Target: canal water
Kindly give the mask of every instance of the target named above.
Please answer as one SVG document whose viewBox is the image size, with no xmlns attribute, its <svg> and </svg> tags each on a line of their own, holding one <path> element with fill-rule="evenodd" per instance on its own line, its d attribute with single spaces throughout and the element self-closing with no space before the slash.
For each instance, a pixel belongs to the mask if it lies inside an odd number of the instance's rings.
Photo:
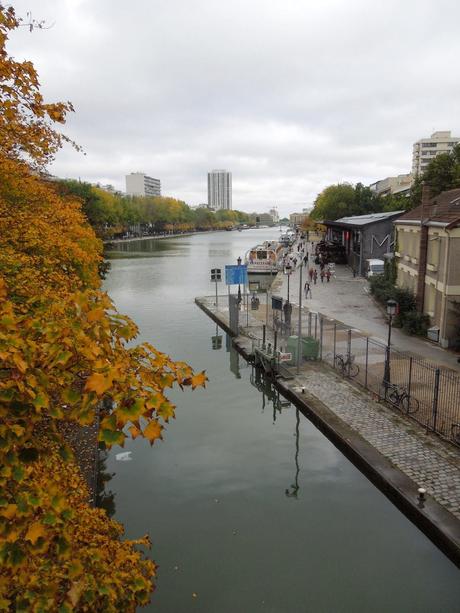
<svg viewBox="0 0 460 613">
<path fill-rule="evenodd" d="M 231 350 L 225 336 L 194 304 L 194 296 L 214 293 L 209 278 L 210 269 L 234 262 L 254 244 L 277 237 L 277 229 L 201 234 L 176 239 L 139 241 L 118 245 L 105 286 L 120 311 L 131 316 L 140 327 L 140 341 L 148 341 L 174 358 L 188 361 L 196 370 L 206 369 L 210 381 L 205 390 L 175 391 L 170 395 L 177 404 L 177 418 L 168 426 L 163 439 L 151 447 L 145 440 L 128 441 L 124 450 L 113 448 L 107 460 L 107 472 L 113 475 L 106 485 L 107 496 L 113 495 L 115 517 L 125 525 L 128 538 L 150 533 L 153 543 L 152 558 L 159 564 L 158 587 L 147 610 L 159 613 L 185 613 L 191 611 L 207 613 L 452 612 L 460 610 L 460 574 L 454 565 L 414 526 L 293 406 L 283 406 L 257 389 L 250 367 Z M 131 461 L 117 461 L 115 455 L 121 451 L 131 451 Z"/>
</svg>

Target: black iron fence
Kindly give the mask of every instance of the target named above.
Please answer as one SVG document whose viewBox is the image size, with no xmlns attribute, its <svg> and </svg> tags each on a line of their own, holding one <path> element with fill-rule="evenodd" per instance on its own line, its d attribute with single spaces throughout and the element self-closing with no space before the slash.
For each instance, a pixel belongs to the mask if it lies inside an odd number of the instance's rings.
<svg viewBox="0 0 460 613">
<path fill-rule="evenodd" d="M 242 294 L 238 317 L 238 329 L 242 333 L 252 337 L 254 346 L 260 347 L 264 332 L 266 344 L 270 343 L 271 351 L 287 352 L 296 344 L 292 337 L 297 337 L 299 330 L 299 311 L 301 338 L 307 337 L 318 341 L 316 355 L 306 358 L 301 351 L 300 360 L 302 364 L 308 359 L 318 359 L 329 365 L 343 376 L 352 380 L 373 394 L 376 399 L 383 400 L 400 412 L 413 419 L 427 429 L 460 446 L 460 376 L 456 373 L 437 366 L 427 361 L 392 348 L 388 349 L 384 343 L 344 324 L 304 308 L 299 309 L 297 303 L 292 301 L 289 309 L 273 308 L 272 294 L 257 294 L 255 302 L 253 293 Z M 218 306 L 221 315 L 229 314 L 227 296 L 220 296 Z M 289 363 L 283 362 L 283 370 L 294 375 L 297 365 L 296 358 Z M 215 298 L 208 298 L 209 306 L 214 307 Z"/>
</svg>

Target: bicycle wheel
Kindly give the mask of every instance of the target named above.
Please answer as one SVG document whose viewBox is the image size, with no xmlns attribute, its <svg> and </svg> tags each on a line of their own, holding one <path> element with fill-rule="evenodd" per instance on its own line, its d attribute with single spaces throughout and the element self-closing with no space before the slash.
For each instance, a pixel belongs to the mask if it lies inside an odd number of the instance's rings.
<svg viewBox="0 0 460 613">
<path fill-rule="evenodd" d="M 359 366 L 353 363 L 349 365 L 349 376 L 352 377 L 356 377 L 359 373 Z"/>
<path fill-rule="evenodd" d="M 401 401 L 400 396 L 397 390 L 393 389 L 389 389 L 387 394 L 387 398 L 389 402 L 390 402 L 394 405 L 399 408 L 400 402 Z"/>
<path fill-rule="evenodd" d="M 401 402 L 403 409 L 409 414 L 413 414 L 417 412 L 419 408 L 419 401 L 415 398 L 406 394 L 402 398 Z"/>
<path fill-rule="evenodd" d="M 341 372 L 342 374 L 344 373 L 345 365 L 342 356 L 338 355 L 336 355 L 335 360 L 335 365 L 334 363 L 335 368 Z"/>
<path fill-rule="evenodd" d="M 451 427 L 451 437 L 453 441 L 456 445 L 460 446 L 460 424 L 458 423 L 453 423 Z"/>
</svg>

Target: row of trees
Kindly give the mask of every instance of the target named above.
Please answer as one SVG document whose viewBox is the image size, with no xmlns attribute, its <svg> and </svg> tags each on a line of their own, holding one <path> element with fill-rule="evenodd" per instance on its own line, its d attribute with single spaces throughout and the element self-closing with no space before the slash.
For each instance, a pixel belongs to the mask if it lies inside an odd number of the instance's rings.
<svg viewBox="0 0 460 613">
<path fill-rule="evenodd" d="M 146 231 L 157 233 L 168 231 L 181 231 L 223 229 L 240 224 L 252 225 L 256 223 L 255 217 L 236 210 L 221 210 L 214 212 L 204 207 L 193 209 L 184 202 L 170 197 L 131 197 L 109 192 L 88 183 L 70 180 L 56 182 L 56 186 L 59 193 L 64 196 L 72 195 L 78 197 L 82 202 L 83 212 L 99 236 L 105 238 L 116 236 L 125 232 L 134 225 L 140 225 Z"/>
<path fill-rule="evenodd" d="M 434 157 L 423 173 L 415 178 L 409 196 L 403 195 L 392 195 L 378 196 L 369 188 L 360 183 L 354 185 L 347 183 L 336 184 L 326 187 L 316 198 L 311 216 L 318 220 L 334 220 L 342 217 L 386 211 L 408 210 L 418 206 L 421 202 L 422 183 L 427 183 L 431 188 L 434 196 L 443 191 L 460 187 L 460 145 L 457 145 L 451 153 L 445 153 Z"/>
<path fill-rule="evenodd" d="M 0 7 L 0 611 L 81 611 L 134 612 L 139 605 L 146 604 L 154 587 L 156 566 L 136 545 L 149 546 L 148 536 L 136 541 L 122 540 L 123 527 L 89 504 L 89 493 L 77 459 L 62 432 L 72 427 L 75 433 L 99 419 L 98 438 L 103 446 L 122 445 L 127 437 L 143 437 L 151 443 L 162 437 L 167 421 L 174 417 L 175 408 L 165 394 L 172 385 L 197 387 L 205 384 L 205 373 L 195 374 L 186 363 L 175 362 L 149 344 L 133 345 L 138 329 L 129 318 L 119 314 L 100 286 L 99 270 L 102 259 L 102 246 L 81 209 L 81 201 L 70 193 L 64 194 L 51 182 L 42 180 L 40 173 L 66 138 L 55 129 L 55 122 L 63 123 L 72 106 L 68 103 L 46 104 L 40 92 L 37 74 L 31 62 L 17 62 L 7 54 L 6 43 L 10 32 L 21 25 L 12 8 Z"/>
</svg>

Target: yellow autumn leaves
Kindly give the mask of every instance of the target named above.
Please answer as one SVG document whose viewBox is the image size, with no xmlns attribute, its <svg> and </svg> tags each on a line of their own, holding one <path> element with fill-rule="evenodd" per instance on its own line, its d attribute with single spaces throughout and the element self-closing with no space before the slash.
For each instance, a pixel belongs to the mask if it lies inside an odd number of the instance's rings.
<svg viewBox="0 0 460 613">
<path fill-rule="evenodd" d="M 52 122 L 63 123 L 71 103 L 45 104 L 39 90 L 38 78 L 31 62 L 16 62 L 5 50 L 9 32 L 19 25 L 12 8 L 0 7 L 0 610 L 37 611 L 134 611 L 138 605 L 148 602 L 155 574 L 155 565 L 134 547 L 138 544 L 149 545 L 148 539 L 122 541 L 122 526 L 108 518 L 103 510 L 90 507 L 88 488 L 62 432 L 70 427 L 81 436 L 80 426 L 90 426 L 99 420 L 98 439 L 107 447 L 123 443 L 127 436 L 146 438 L 150 444 L 161 437 L 166 423 L 174 416 L 174 407 L 164 392 L 174 385 L 195 387 L 205 385 L 206 373 L 195 374 L 186 363 L 176 363 L 149 344 L 134 346 L 126 344 L 137 336 L 137 326 L 128 318 L 118 313 L 107 295 L 100 291 L 99 267 L 102 261 L 101 245 L 83 216 L 79 200 L 59 195 L 54 185 L 31 170 L 30 165 L 38 168 L 50 160 L 65 138 L 53 129 Z M 97 433 L 88 442 L 96 452 Z"/>
</svg>

